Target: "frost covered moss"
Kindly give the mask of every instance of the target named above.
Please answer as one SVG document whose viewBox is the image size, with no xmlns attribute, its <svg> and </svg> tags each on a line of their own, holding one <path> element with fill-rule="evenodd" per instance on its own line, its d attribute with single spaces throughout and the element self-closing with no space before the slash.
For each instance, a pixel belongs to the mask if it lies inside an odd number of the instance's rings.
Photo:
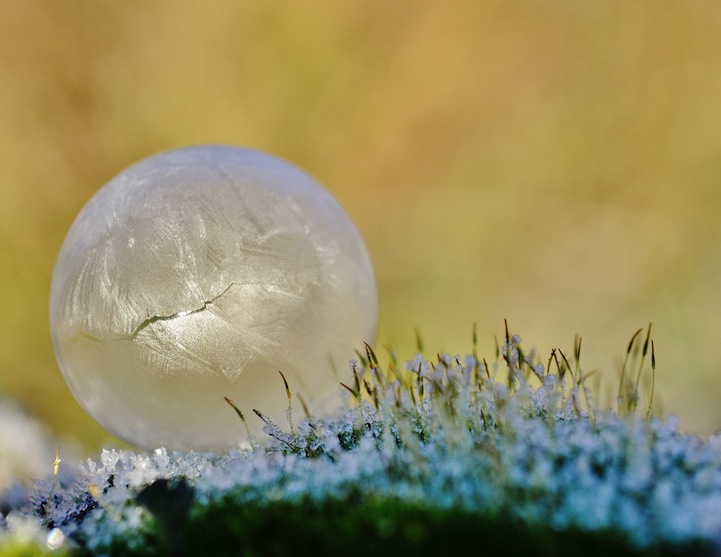
<svg viewBox="0 0 721 557">
<path fill-rule="evenodd" d="M 497 554 L 520 551 L 544 555 L 640 555 L 713 554 L 721 533 L 721 435 L 705 439 L 681 434 L 674 419 L 641 418 L 633 412 L 639 404 L 637 374 L 654 361 L 647 335 L 636 335 L 628 350 L 628 382 L 619 393 L 619 410 L 595 411 L 580 365 L 580 340 L 571 358 L 556 350 L 545 367 L 533 353 L 523 353 L 519 337 L 506 334 L 495 363 L 490 366 L 473 352 L 464 358 L 442 355 L 428 361 L 419 354 L 401 367 L 393 360 L 384 371 L 370 347 L 359 362 L 351 361 L 349 379 L 342 384 L 350 394 L 351 409 L 338 418 L 323 420 L 289 413 L 288 425 L 266 423 L 267 438 L 225 455 L 189 453 L 103 451 L 99 462 L 83 463 L 77 483 L 55 490 L 50 501 L 39 489 L 32 511 L 46 529 L 58 528 L 79 555 L 283 554 L 307 551 L 316 554 L 366 554 L 370 551 L 427 554 L 474 552 Z"/>
</svg>

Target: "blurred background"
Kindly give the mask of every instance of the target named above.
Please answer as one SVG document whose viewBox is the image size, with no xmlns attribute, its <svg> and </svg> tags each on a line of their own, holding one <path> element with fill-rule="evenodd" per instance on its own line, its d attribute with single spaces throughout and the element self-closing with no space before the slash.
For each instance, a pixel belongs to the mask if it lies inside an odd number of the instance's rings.
<svg viewBox="0 0 721 557">
<path fill-rule="evenodd" d="M 65 234 L 81 207 L 99 187 L 128 165 L 159 150 L 197 143 L 228 143 L 265 150 L 289 160 L 311 173 L 341 201 L 364 235 L 376 269 L 381 297 L 381 319 L 377 345 L 392 344 L 401 359 L 412 359 L 418 327 L 428 352 L 469 353 L 473 323 L 477 322 L 480 350 L 493 358 L 494 335 L 502 336 L 504 320 L 545 358 L 553 346 L 572 352 L 574 334 L 583 336 L 583 367 L 604 371 L 603 404 L 610 404 L 621 358 L 632 333 L 652 321 L 657 360 L 657 392 L 665 412 L 679 415 L 684 430 L 708 434 L 721 428 L 721 218 L 721 5 L 710 2 L 528 0 L 363 2 L 359 1 L 245 2 L 234 0 L 27 0 L 0 5 L 0 396 L 18 399 L 62 436 L 74 435 L 88 454 L 103 445 L 118 445 L 74 402 L 55 363 L 48 331 L 48 293 L 54 261 Z"/>
</svg>

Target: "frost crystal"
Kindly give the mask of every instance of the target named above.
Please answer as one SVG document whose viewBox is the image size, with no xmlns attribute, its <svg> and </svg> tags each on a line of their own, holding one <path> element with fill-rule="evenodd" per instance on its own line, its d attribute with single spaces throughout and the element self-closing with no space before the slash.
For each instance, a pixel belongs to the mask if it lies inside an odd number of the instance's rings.
<svg viewBox="0 0 721 557">
<path fill-rule="evenodd" d="M 191 520 L 211 508 L 222 507 L 224 516 L 234 516 L 234 509 L 256 509 L 259 517 L 275 501 L 299 505 L 312 501 L 320 508 L 324 501 L 401 500 L 408 505 L 469 513 L 534 527 L 527 531 L 614 533 L 635 550 L 702 541 L 712 548 L 721 534 L 721 435 L 704 439 L 679 432 L 677 419 L 660 420 L 591 409 L 583 405 L 579 394 L 585 387 L 578 368 L 571 389 L 560 375 L 572 373 L 566 367 L 557 375 L 543 369 L 519 348 L 520 339 L 512 336 L 503 349 L 504 359 L 487 368 L 474 356 L 441 356 L 431 362 L 418 355 L 401 370 L 382 371 L 372 355 L 363 367 L 352 361 L 348 384 L 362 384 L 367 398 L 351 388 L 353 407 L 336 419 L 305 418 L 291 432 L 266 418 L 266 441 L 257 440 L 252 449 L 221 454 L 181 453 L 157 449 L 148 453 L 104 450 L 98 463 L 89 461 L 81 467 L 81 480 L 58 491 L 50 502 L 43 498 L 41 489 L 34 507 L 49 530 L 48 540 L 70 540 L 93 553 L 104 554 L 117 547 L 140 548 L 160 517 L 154 507 L 177 509 L 176 520 Z"/>
</svg>

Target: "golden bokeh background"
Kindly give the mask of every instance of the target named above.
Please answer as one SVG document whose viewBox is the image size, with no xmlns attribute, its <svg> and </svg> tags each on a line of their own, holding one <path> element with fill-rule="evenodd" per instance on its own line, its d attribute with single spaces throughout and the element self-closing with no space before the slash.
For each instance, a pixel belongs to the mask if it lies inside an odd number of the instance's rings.
<svg viewBox="0 0 721 557">
<path fill-rule="evenodd" d="M 481 350 L 493 355 L 493 335 L 503 333 L 503 319 L 544 355 L 555 345 L 570 351 L 575 333 L 582 335 L 584 368 L 604 370 L 609 393 L 630 334 L 653 320 L 658 364 L 658 390 L 666 412 L 680 415 L 683 429 L 705 433 L 721 428 L 721 100 L 721 5 L 710 2 L 528 0 L 362 2 L 358 1 L 246 2 L 235 0 L 24 0 L 0 5 L 0 395 L 20 399 L 61 434 L 75 434 L 89 451 L 113 441 L 75 404 L 55 364 L 48 332 L 47 305 L 52 267 L 64 235 L 80 208 L 99 187 L 127 165 L 160 150 L 197 143 L 229 143 L 261 149 L 290 160 L 317 177 L 346 207 L 367 241 L 379 280 L 382 313 L 377 345 L 392 344 L 403 359 L 412 357 L 417 326 L 429 352 L 468 353 L 473 322 L 477 322 Z"/>
</svg>

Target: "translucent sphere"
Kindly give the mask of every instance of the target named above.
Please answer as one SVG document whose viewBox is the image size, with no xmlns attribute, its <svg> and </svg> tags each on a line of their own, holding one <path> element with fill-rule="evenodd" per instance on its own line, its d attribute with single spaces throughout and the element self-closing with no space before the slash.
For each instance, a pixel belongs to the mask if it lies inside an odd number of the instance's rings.
<svg viewBox="0 0 721 557">
<path fill-rule="evenodd" d="M 286 376 L 292 393 L 301 395 L 311 408 L 321 413 L 340 404 L 339 377 L 357 348 L 374 339 L 377 321 L 377 292 L 371 263 L 359 232 L 334 198 L 308 175 L 283 160 L 256 151 L 226 146 L 196 146 L 160 153 L 131 166 L 99 190 L 78 215 L 62 245 L 53 273 L 50 301 L 50 326 L 55 353 L 66 382 L 80 404 L 108 431 L 142 448 L 221 450 L 237 445 L 245 435 L 244 426 L 223 398 L 229 396 L 244 413 L 253 434 L 262 434 L 263 423 L 251 410 L 257 409 L 281 427 L 287 426 L 287 396 L 279 370 Z M 293 402 L 296 419 L 303 415 L 295 396 Z"/>
</svg>

